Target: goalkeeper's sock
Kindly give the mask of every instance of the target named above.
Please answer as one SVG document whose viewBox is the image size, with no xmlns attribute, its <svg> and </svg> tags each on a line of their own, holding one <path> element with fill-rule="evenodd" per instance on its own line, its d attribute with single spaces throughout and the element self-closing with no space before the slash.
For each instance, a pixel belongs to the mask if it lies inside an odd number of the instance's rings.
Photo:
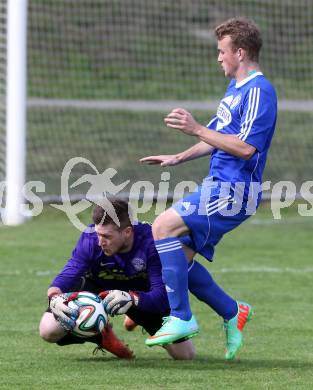
<svg viewBox="0 0 313 390">
<path fill-rule="evenodd" d="M 90 339 L 86 339 L 76 336 L 71 333 L 68 333 L 56 343 L 57 345 L 62 346 L 74 344 L 82 344 L 86 342 L 87 341 L 91 341 Z"/>
<path fill-rule="evenodd" d="M 237 302 L 222 290 L 214 280 L 208 270 L 199 263 L 197 261 L 193 260 L 189 266 L 188 273 L 188 283 L 190 292 L 194 295 L 200 300 L 208 304 L 213 310 L 227 321 L 236 316 L 238 311 Z"/>
<path fill-rule="evenodd" d="M 101 334 L 98 334 L 94 336 L 86 338 L 80 337 L 77 336 L 71 333 L 68 333 L 56 343 L 56 344 L 60 346 L 64 346 L 74 344 L 82 344 L 86 342 L 90 342 L 98 345 L 99 344 L 101 343 L 102 338 Z"/>
<path fill-rule="evenodd" d="M 171 311 L 171 316 L 177 317 L 183 320 L 187 321 L 191 319 L 192 315 L 189 303 L 188 292 L 188 262 L 181 245 L 180 241 L 177 238 L 171 237 L 155 241 L 156 248 L 159 254 L 162 266 L 162 278 L 165 284 Z"/>
<path fill-rule="evenodd" d="M 97 335 L 87 338 L 83 338 L 76 336 L 71 333 L 66 334 L 64 337 L 57 342 L 57 345 L 62 346 L 74 344 L 82 344 L 86 342 L 91 342 L 97 344 L 98 346 L 94 352 L 98 349 L 104 349 L 109 352 L 122 359 L 132 359 L 135 357 L 134 353 L 130 350 L 126 344 L 116 336 L 112 329 L 112 325 L 108 323 L 101 333 Z"/>
<path fill-rule="evenodd" d="M 97 349 L 104 349 L 109 352 L 122 359 L 133 359 L 135 356 L 132 350 L 129 349 L 128 345 L 123 342 L 114 332 L 110 323 L 108 323 L 101 333 L 97 338 L 97 342 L 98 346 L 94 352 L 95 354 Z"/>
</svg>

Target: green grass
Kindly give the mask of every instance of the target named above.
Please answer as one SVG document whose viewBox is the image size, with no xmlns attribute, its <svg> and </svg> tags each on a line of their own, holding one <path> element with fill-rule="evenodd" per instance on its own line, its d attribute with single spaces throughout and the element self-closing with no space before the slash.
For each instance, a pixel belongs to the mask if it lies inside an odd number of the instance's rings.
<svg viewBox="0 0 313 390">
<path fill-rule="evenodd" d="M 19 227 L 0 227 L 1 243 L 0 253 L 1 301 L 2 314 L 0 325 L 0 389 L 155 389 L 224 389 L 228 387 L 235 389 L 309 389 L 312 385 L 312 294 L 313 276 L 311 259 L 313 250 L 312 231 L 313 223 L 312 218 L 300 218 L 294 208 L 284 212 L 282 221 L 274 223 L 268 205 L 263 205 L 256 215 L 248 222 L 226 236 L 217 248 L 215 262 L 211 264 L 201 260 L 210 270 L 221 285 L 236 298 L 246 300 L 254 304 L 256 315 L 245 330 L 245 343 L 238 362 L 224 363 L 224 337 L 221 327 L 221 320 L 203 304 L 192 298 L 192 306 L 201 327 L 200 335 L 193 339 L 197 350 L 197 356 L 193 362 L 172 361 L 161 348 L 148 348 L 144 346 L 144 337 L 139 330 L 128 334 L 122 329 L 120 318 L 114 320 L 115 329 L 136 352 L 137 358 L 134 362 L 120 361 L 109 355 L 92 355 L 93 344 L 87 343 L 81 346 L 59 347 L 43 342 L 38 335 L 38 324 L 41 316 L 46 307 L 46 289 L 51 279 L 62 267 L 78 237 L 78 233 L 64 217 L 61 212 L 47 208 L 42 215 Z M 88 221 L 88 214 L 83 214 L 83 220 Z"/>
</svg>

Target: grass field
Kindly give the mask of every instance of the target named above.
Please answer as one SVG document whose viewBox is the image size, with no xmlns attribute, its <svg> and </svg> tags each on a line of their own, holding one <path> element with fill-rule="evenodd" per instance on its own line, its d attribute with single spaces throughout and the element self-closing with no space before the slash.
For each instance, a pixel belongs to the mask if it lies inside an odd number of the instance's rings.
<svg viewBox="0 0 313 390">
<path fill-rule="evenodd" d="M 0 254 L 1 298 L 0 352 L 0 389 L 165 389 L 224 389 L 230 387 L 234 389 L 312 389 L 313 354 L 312 349 L 312 297 L 313 271 L 311 259 L 313 248 L 312 234 L 313 218 L 299 217 L 295 209 L 288 210 L 279 222 L 272 220 L 269 206 L 263 205 L 256 216 L 235 231 L 229 234 L 217 248 L 215 263 L 207 265 L 219 283 L 237 298 L 247 300 L 253 304 L 256 312 L 254 319 L 247 327 L 245 333 L 245 343 L 238 361 L 229 364 L 223 360 L 224 348 L 224 336 L 219 318 L 203 304 L 192 299 L 192 306 L 201 327 L 201 332 L 194 340 L 198 355 L 193 362 L 172 361 L 160 348 L 150 349 L 144 346 L 144 337 L 140 330 L 128 334 L 122 329 L 120 318 L 114 320 L 114 327 L 136 352 L 137 358 L 134 362 L 120 361 L 108 354 L 92 356 L 93 345 L 89 343 L 79 346 L 58 347 L 44 342 L 38 336 L 38 322 L 46 306 L 45 291 L 54 274 L 58 272 L 69 255 L 78 236 L 77 232 L 64 217 L 61 212 L 46 208 L 43 214 L 18 228 L 0 227 L 1 243 Z"/>
</svg>

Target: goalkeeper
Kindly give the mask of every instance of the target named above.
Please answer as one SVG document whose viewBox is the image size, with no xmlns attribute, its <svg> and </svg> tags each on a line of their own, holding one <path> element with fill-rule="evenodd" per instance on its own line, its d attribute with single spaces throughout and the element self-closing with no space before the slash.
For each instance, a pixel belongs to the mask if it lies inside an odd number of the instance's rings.
<svg viewBox="0 0 313 390">
<path fill-rule="evenodd" d="M 163 324 L 163 317 L 169 316 L 170 310 L 167 295 L 167 289 L 162 280 L 160 259 L 155 247 L 150 224 L 139 223 L 133 226 L 129 217 L 128 203 L 115 198 L 110 200 L 120 223 L 119 228 L 101 206 L 96 206 L 93 211 L 93 223 L 81 236 L 69 260 L 61 272 L 53 281 L 48 290 L 48 296 L 50 303 L 49 310 L 43 315 L 40 325 L 40 335 L 44 340 L 62 345 L 81 343 L 88 341 L 96 343 L 99 347 L 107 350 L 121 358 L 133 358 L 133 353 L 114 334 L 110 324 L 105 328 L 101 335 L 85 339 L 77 337 L 70 332 L 76 323 L 71 319 L 71 310 L 64 304 L 70 295 L 61 293 L 83 290 L 92 292 L 100 295 L 109 314 L 114 315 L 127 314 L 124 324 L 128 330 L 136 324 L 140 325 L 152 336 Z M 232 306 L 237 303 L 219 287 L 206 269 L 198 261 L 192 260 L 188 272 L 189 289 L 197 298 L 208 305 L 225 320 L 232 317 Z M 173 343 L 163 346 L 173 358 L 182 360 L 193 359 L 195 352 L 191 340 L 182 338 Z M 187 256 L 190 249 L 184 246 Z M 202 281 L 198 280 L 199 272 L 202 276 Z"/>
<path fill-rule="evenodd" d="M 110 199 L 121 225 L 117 226 L 101 206 L 96 206 L 93 211 L 93 221 L 95 225 L 90 225 L 81 235 L 71 257 L 62 270 L 55 278 L 48 289 L 49 309 L 43 314 L 39 328 L 40 335 L 46 341 L 60 345 L 79 344 L 89 341 L 121 358 L 130 359 L 134 357 L 133 353 L 113 332 L 111 324 L 107 325 L 102 334 L 84 339 L 76 336 L 70 332 L 74 328 L 75 322 L 71 317 L 76 314 L 65 304 L 71 292 L 84 290 L 99 294 L 103 299 L 108 313 L 112 315 L 125 314 L 137 324 L 141 326 L 151 335 L 155 333 L 162 324 L 163 317 L 169 314 L 169 306 L 165 287 L 162 280 L 160 260 L 154 245 L 150 224 L 139 223 L 133 226 L 129 217 L 128 204 L 120 199 Z M 164 347 L 173 359 L 192 359 L 194 355 L 194 348 L 191 340 L 182 339 L 176 343 Z"/>
</svg>

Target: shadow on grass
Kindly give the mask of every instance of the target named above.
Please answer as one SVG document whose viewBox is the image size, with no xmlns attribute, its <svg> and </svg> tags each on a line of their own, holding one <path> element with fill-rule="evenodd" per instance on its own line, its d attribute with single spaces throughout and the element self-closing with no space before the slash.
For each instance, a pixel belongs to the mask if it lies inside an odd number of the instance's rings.
<svg viewBox="0 0 313 390">
<path fill-rule="evenodd" d="M 99 364 L 108 363 L 115 363 L 119 364 L 119 368 L 132 366 L 135 368 L 143 368 L 159 370 L 164 369 L 189 369 L 202 371 L 203 370 L 238 370 L 242 371 L 249 370 L 262 370 L 267 369 L 271 370 L 280 369 L 300 369 L 304 371 L 313 369 L 313 361 L 288 359 L 256 359 L 250 360 L 237 358 L 237 360 L 229 362 L 222 359 L 200 356 L 196 357 L 193 361 L 182 361 L 172 360 L 166 356 L 163 358 L 137 358 L 134 360 L 121 360 L 107 354 L 106 356 L 96 357 L 80 357 L 73 360 L 80 362 L 87 362 Z"/>
</svg>

